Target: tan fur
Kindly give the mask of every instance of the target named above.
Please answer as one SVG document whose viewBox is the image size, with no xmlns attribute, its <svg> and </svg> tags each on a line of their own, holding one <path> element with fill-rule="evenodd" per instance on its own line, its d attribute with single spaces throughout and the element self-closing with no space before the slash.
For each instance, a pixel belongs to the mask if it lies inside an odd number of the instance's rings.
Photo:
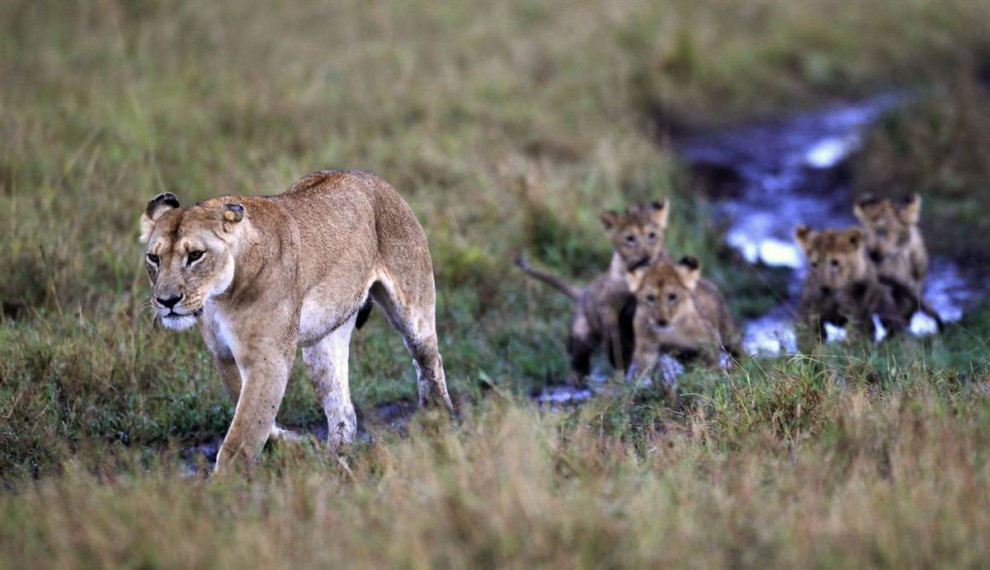
<svg viewBox="0 0 990 570">
<path fill-rule="evenodd" d="M 180 330 L 197 323 L 224 383 L 237 405 L 234 417 L 218 454 L 215 472 L 220 474 L 255 458 L 268 438 L 281 433 L 274 423 L 298 346 L 302 348 L 306 369 L 327 415 L 331 446 L 351 441 L 357 425 L 348 385 L 348 346 L 358 313 L 370 298 L 383 308 L 390 322 L 403 337 L 419 374 L 419 403 L 451 407 L 435 329 L 435 293 L 432 265 L 425 234 L 406 203 L 386 181 L 371 173 L 345 170 L 309 174 L 278 196 L 223 196 L 183 209 L 171 193 L 153 198 L 142 217 L 141 241 L 147 243 L 146 264 L 153 289 L 152 304 L 165 327 Z"/>
<path fill-rule="evenodd" d="M 714 283 L 701 277 L 700 265 L 694 257 L 684 257 L 676 265 L 664 260 L 651 267 L 630 274 L 630 285 L 635 288 L 636 308 L 634 320 L 635 348 L 632 364 L 627 372 L 627 377 L 631 379 L 649 373 L 663 352 L 679 356 L 700 356 L 707 364 L 717 364 L 722 350 L 739 357 L 740 331 L 732 316 L 725 298 Z"/>
<path fill-rule="evenodd" d="M 928 255 L 918 223 L 920 219 L 921 197 L 916 193 L 906 200 L 896 202 L 865 197 L 854 204 L 854 214 L 863 225 L 867 250 L 870 258 L 876 265 L 880 280 L 891 287 L 894 298 L 903 317 L 908 320 L 916 311 L 921 310 L 936 320 L 941 328 L 941 318 L 923 300 L 924 281 L 928 270 Z"/>
<path fill-rule="evenodd" d="M 814 332 L 820 342 L 826 341 L 825 322 L 844 327 L 850 320 L 855 331 L 872 339 L 874 335 L 873 315 L 877 315 L 891 336 L 905 328 L 906 322 L 897 309 L 889 288 L 880 283 L 876 267 L 868 258 L 863 231 L 858 229 L 814 231 L 800 224 L 795 231 L 796 240 L 802 248 L 808 261 L 799 310 L 801 323 L 799 334 L 800 345 L 808 348 L 807 334 Z"/>
<path fill-rule="evenodd" d="M 621 312 L 633 296 L 626 279 L 626 273 L 637 268 L 650 265 L 666 257 L 664 237 L 669 215 L 669 205 L 664 201 L 656 201 L 649 204 L 632 207 L 623 212 L 608 211 L 601 214 L 601 220 L 613 246 L 613 255 L 609 269 L 583 288 L 570 285 L 558 277 L 534 268 L 523 258 L 517 260 L 518 265 L 529 275 L 557 288 L 575 300 L 575 309 L 567 343 L 567 348 L 571 361 L 570 384 L 582 385 L 590 370 L 590 357 L 601 345 L 616 368 L 626 368 L 631 357 L 633 341 L 623 329 L 632 330 L 620 322 Z"/>
</svg>

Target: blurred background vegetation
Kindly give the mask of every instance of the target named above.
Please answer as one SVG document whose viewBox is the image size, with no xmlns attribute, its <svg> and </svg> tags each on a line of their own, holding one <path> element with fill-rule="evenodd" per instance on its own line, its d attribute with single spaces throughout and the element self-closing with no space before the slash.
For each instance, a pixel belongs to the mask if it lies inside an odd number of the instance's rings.
<svg viewBox="0 0 990 570">
<path fill-rule="evenodd" d="M 204 2 L 8 0 L 0 3 L 0 461 L 0 480 L 11 489 L 28 478 L 58 477 L 83 457 L 86 489 L 130 465 L 127 454 L 221 437 L 233 412 L 197 333 L 170 334 L 151 323 L 136 227 L 146 200 L 168 190 L 188 204 L 214 195 L 277 193 L 309 171 L 341 167 L 371 169 L 392 182 L 409 202 L 428 233 L 438 280 L 438 326 L 451 389 L 462 402 L 482 399 L 488 386 L 500 394 L 526 394 L 565 374 L 569 300 L 520 276 L 510 261 L 520 251 L 576 282 L 586 281 L 606 266 L 610 251 L 598 221 L 598 212 L 661 196 L 674 201 L 668 249 L 698 255 L 743 318 L 766 310 L 768 293 L 727 249 L 669 145 L 678 133 L 722 127 L 886 90 L 918 92 L 916 102 L 891 112 L 872 129 L 853 165 L 855 189 L 885 195 L 924 194 L 927 237 L 935 253 L 985 265 L 990 259 L 985 206 L 990 203 L 990 30 L 990 3 L 977 0 L 836 0 L 497 2 Z M 917 394 L 931 399 L 910 412 L 920 418 L 961 409 L 985 418 L 990 406 L 975 386 L 988 382 L 986 306 L 975 309 L 943 342 L 906 339 L 902 345 L 849 355 L 832 348 L 842 372 L 779 359 L 748 365 L 744 381 L 765 387 L 735 392 L 715 373 L 698 372 L 684 381 L 696 404 L 716 417 L 679 416 L 648 399 L 598 403 L 557 429 L 603 438 L 601 458 L 584 447 L 572 457 L 584 479 L 607 475 L 608 466 L 593 467 L 624 444 L 705 426 L 722 439 L 690 439 L 693 451 L 667 456 L 662 467 L 724 450 L 756 448 L 781 461 L 782 448 L 752 443 L 765 436 L 792 450 L 808 437 L 832 434 L 810 452 L 821 461 L 846 461 L 830 444 L 883 446 L 888 428 L 850 432 L 862 416 L 828 415 L 860 397 L 828 388 L 836 376 L 871 395 L 904 382 L 907 390 L 881 400 L 884 419 Z M 414 401 L 415 380 L 400 340 L 378 314 L 352 341 L 352 396 L 364 414 L 385 402 Z M 292 426 L 320 423 L 323 415 L 297 369 L 279 419 Z M 0 504 L 0 521 L 26 521 L 28 505 L 53 503 L 37 497 Z M 954 426 L 936 424 L 965 441 L 988 442 L 984 421 Z M 271 468 L 276 473 L 297 461 L 348 478 L 332 462 L 289 455 Z M 357 479 L 387 468 L 383 448 L 373 447 Z M 724 552 L 747 540 L 727 525 Z M 96 549 L 90 561 L 129 562 Z M 468 537 L 461 541 L 470 548 L 503 548 Z M 976 502 L 958 514 L 989 503 L 983 486 Z M 585 562 L 603 561 L 593 544 Z M 214 512 L 196 500 L 185 507 Z M 690 480 L 690 464 L 675 476 Z M 545 468 L 566 470 L 556 458 Z M 162 524 L 182 526 L 181 515 Z"/>
</svg>

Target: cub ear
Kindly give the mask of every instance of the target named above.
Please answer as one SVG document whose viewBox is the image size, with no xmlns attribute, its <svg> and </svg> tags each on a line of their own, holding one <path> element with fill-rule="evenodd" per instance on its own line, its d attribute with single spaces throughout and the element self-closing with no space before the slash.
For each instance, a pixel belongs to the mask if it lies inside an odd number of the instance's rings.
<svg viewBox="0 0 990 570">
<path fill-rule="evenodd" d="M 631 271 L 627 271 L 625 274 L 625 278 L 630 290 L 634 292 L 638 291 L 650 269 L 648 265 L 638 267 Z"/>
<path fill-rule="evenodd" d="M 811 242 L 815 236 L 815 232 L 802 223 L 795 227 L 795 239 L 805 252 L 809 251 L 811 248 Z"/>
<path fill-rule="evenodd" d="M 878 199 L 871 195 L 865 195 L 855 202 L 853 210 L 855 217 L 861 222 L 865 224 L 868 223 L 868 218 L 865 209 L 875 205 L 878 201 Z"/>
<path fill-rule="evenodd" d="M 903 223 L 910 225 L 915 225 L 920 221 L 921 199 L 920 194 L 914 193 L 903 201 L 897 211 L 899 217 Z"/>
<path fill-rule="evenodd" d="M 222 216 L 225 222 L 234 223 L 242 221 L 244 216 L 245 211 L 243 205 L 236 203 L 225 205 Z"/>
<path fill-rule="evenodd" d="M 701 265 L 698 259 L 692 256 L 684 256 L 679 260 L 676 268 L 682 279 L 686 287 L 691 290 L 695 289 L 697 283 L 700 278 L 701 270 Z"/>
<path fill-rule="evenodd" d="M 616 211 L 610 210 L 611 211 L 606 211 L 601 214 L 600 217 L 601 222 L 604 228 L 607 232 L 611 232 L 619 223 L 620 214 Z"/>
<path fill-rule="evenodd" d="M 156 221 L 167 211 L 173 209 L 180 207 L 179 201 L 175 195 L 171 193 L 163 193 L 156 196 L 148 203 L 144 212 L 141 218 L 141 227 L 140 242 L 145 243 L 148 241 L 152 232 Z"/>
<path fill-rule="evenodd" d="M 650 219 L 660 227 L 666 227 L 669 215 L 669 211 L 668 202 L 665 200 L 657 200 L 650 203 L 648 208 L 650 213 Z"/>
<path fill-rule="evenodd" d="M 863 234 L 861 229 L 853 227 L 848 229 L 844 232 L 845 237 L 854 248 L 859 248 L 863 241 Z"/>
</svg>

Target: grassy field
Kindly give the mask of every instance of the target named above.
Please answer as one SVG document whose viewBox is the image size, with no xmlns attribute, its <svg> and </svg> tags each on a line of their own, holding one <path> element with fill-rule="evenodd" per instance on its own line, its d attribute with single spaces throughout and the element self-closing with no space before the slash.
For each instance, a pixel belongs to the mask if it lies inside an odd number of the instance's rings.
<svg viewBox="0 0 990 570">
<path fill-rule="evenodd" d="M 655 391 L 622 386 L 577 410 L 538 411 L 525 395 L 565 375 L 569 300 L 520 276 L 511 263 L 518 252 L 579 282 L 605 267 L 610 251 L 597 219 L 600 211 L 663 196 L 673 200 L 669 250 L 698 255 L 741 317 L 757 313 L 772 294 L 728 252 L 666 143 L 670 133 L 733 123 L 887 89 L 917 89 L 927 95 L 876 127 L 855 167 L 857 187 L 880 193 L 923 191 L 929 240 L 940 255 L 990 260 L 990 242 L 964 239 L 987 228 L 976 207 L 987 201 L 987 91 L 976 79 L 990 66 L 990 4 L 973 0 L 580 2 L 338 2 L 334 3 L 45 1 L 0 2 L 0 493 L 0 568 L 327 566 L 472 567 L 801 566 L 976 567 L 990 557 L 990 307 L 980 303 L 940 338 L 903 339 L 877 347 L 827 346 L 820 354 L 752 360 L 730 374 L 694 369 L 681 382 L 681 406 L 672 410 Z M 138 217 L 150 196 L 171 190 L 186 204 L 222 193 L 276 193 L 307 172 L 334 167 L 366 168 L 386 176 L 406 197 L 427 231 L 438 277 L 438 324 L 450 388 L 462 410 L 456 422 L 420 413 L 403 429 L 369 423 L 370 440 L 334 458 L 313 442 L 270 446 L 251 475 L 214 485 L 183 461 L 182 448 L 222 437 L 233 411 L 197 333 L 171 334 L 154 325 L 144 305 L 149 292 L 137 239 Z M 352 397 L 366 419 L 383 403 L 415 401 L 414 373 L 400 341 L 378 312 L 351 344 Z M 299 367 L 278 416 L 288 426 L 318 425 L 323 415 Z"/>
</svg>

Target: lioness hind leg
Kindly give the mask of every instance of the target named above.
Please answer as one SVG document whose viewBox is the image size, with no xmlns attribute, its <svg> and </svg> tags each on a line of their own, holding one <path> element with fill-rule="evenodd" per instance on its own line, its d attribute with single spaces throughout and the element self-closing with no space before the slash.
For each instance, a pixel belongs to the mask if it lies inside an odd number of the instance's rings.
<svg viewBox="0 0 990 570">
<path fill-rule="evenodd" d="M 348 375 L 348 360 L 350 339 L 357 317 L 356 313 L 345 323 L 314 345 L 303 349 L 303 358 L 308 376 L 325 412 L 328 423 L 328 444 L 335 448 L 352 441 L 356 430 L 356 414 L 350 397 Z"/>
<path fill-rule="evenodd" d="M 373 298 L 383 309 L 390 323 L 403 337 L 407 349 L 413 358 L 418 380 L 419 406 L 435 405 L 453 409 L 446 385 L 445 374 L 439 349 L 435 323 L 435 297 L 431 275 L 429 275 L 429 284 L 419 284 L 411 283 L 408 291 L 399 290 L 395 282 L 383 281 L 376 282 L 372 287 L 370 293 Z"/>
</svg>

